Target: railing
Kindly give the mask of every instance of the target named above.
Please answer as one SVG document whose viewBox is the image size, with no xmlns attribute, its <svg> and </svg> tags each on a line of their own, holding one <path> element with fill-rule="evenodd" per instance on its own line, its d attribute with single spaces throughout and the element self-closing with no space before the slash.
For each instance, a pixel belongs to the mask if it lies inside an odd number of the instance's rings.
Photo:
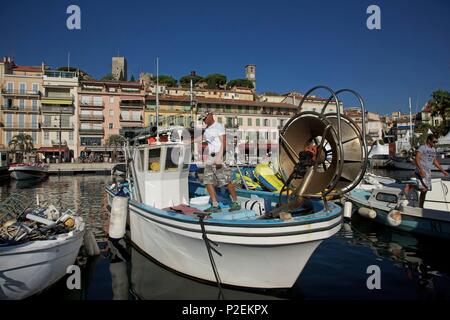
<svg viewBox="0 0 450 320">
<path fill-rule="evenodd" d="M 42 96 L 42 99 L 53 100 L 67 100 L 74 101 L 74 96 L 70 94 L 60 94 L 62 95 L 52 96 L 54 95 L 48 96 L 49 95 Z"/>
<path fill-rule="evenodd" d="M 41 106 L 41 109 L 43 113 L 54 113 L 73 114 L 74 112 L 74 107 L 72 106 L 65 106 L 54 105 L 50 106 Z"/>
<path fill-rule="evenodd" d="M 2 110 L 5 112 L 34 112 L 38 113 L 39 112 L 39 108 L 37 106 L 35 107 L 29 107 L 11 106 L 1 106 L 1 110 Z"/>
<path fill-rule="evenodd" d="M 58 145 L 60 144 L 59 140 L 51 140 L 51 143 L 53 146 Z M 61 145 L 67 145 L 67 141 L 65 140 L 61 140 Z"/>
<path fill-rule="evenodd" d="M 48 77 L 65 78 L 73 78 L 77 77 L 77 73 L 76 72 L 60 71 L 45 71 L 44 75 Z"/>
<path fill-rule="evenodd" d="M 41 126 L 42 129 L 50 129 L 59 130 L 60 128 L 63 129 L 74 129 L 74 125 L 70 123 L 68 124 L 61 123 L 61 127 L 59 123 L 42 123 Z"/>
<path fill-rule="evenodd" d="M 37 91 L 35 90 L 10 90 L 7 88 L 3 88 L 2 90 L 2 94 L 5 95 L 12 95 L 31 96 L 37 96 L 41 95 L 41 93 L 38 89 Z"/>
<path fill-rule="evenodd" d="M 99 102 L 87 101 L 89 102 L 84 101 L 80 101 L 80 106 L 83 107 L 93 107 L 102 108 L 104 107 L 104 103 L 103 101 Z"/>
<path fill-rule="evenodd" d="M 144 106 L 144 102 L 140 101 L 130 102 L 121 101 L 120 104 L 120 108 L 134 108 L 143 109 L 145 105 Z"/>
<path fill-rule="evenodd" d="M 27 123 L 13 122 L 11 123 L 5 123 L 3 129 L 38 129 L 40 128 L 39 123 Z"/>
<path fill-rule="evenodd" d="M 79 117 L 80 120 L 83 121 L 102 121 L 104 120 L 104 116 L 102 115 L 96 115 L 84 114 L 80 114 Z"/>
<path fill-rule="evenodd" d="M 127 120 L 124 122 L 123 123 L 121 119 L 121 127 L 142 127 L 143 125 L 142 121 L 139 121 Z"/>
<path fill-rule="evenodd" d="M 79 131 L 80 134 L 104 134 L 104 129 L 102 128 L 80 128 Z"/>
</svg>

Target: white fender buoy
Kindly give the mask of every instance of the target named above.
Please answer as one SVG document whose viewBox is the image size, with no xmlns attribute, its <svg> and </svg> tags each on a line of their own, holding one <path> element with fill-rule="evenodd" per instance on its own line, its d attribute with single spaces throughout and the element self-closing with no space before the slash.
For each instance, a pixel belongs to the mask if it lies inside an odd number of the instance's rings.
<svg viewBox="0 0 450 320">
<path fill-rule="evenodd" d="M 347 200 L 344 204 L 344 218 L 351 219 L 352 213 L 352 202 L 348 201 Z"/>
<path fill-rule="evenodd" d="M 100 250 L 98 246 L 97 242 L 94 235 L 91 230 L 86 230 L 84 237 L 84 244 L 86 251 L 89 256 L 95 256 L 100 255 Z"/>
<path fill-rule="evenodd" d="M 377 215 L 376 211 L 372 209 L 364 207 L 360 207 L 362 208 L 359 208 L 358 213 L 362 216 L 366 218 L 375 219 Z"/>
<path fill-rule="evenodd" d="M 126 230 L 126 226 L 128 207 L 128 197 L 114 196 L 112 202 L 110 219 L 109 228 L 109 237 L 115 239 L 121 239 L 125 234 Z"/>
<path fill-rule="evenodd" d="M 402 220 L 401 216 L 401 212 L 397 210 L 392 210 L 388 213 L 387 218 L 388 224 L 391 226 L 398 226 L 401 224 Z"/>
</svg>

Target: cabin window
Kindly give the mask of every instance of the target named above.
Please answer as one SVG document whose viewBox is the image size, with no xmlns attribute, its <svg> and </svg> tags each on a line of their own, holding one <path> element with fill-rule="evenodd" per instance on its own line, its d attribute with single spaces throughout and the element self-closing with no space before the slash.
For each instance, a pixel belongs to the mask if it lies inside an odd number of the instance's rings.
<svg viewBox="0 0 450 320">
<path fill-rule="evenodd" d="M 398 200 L 397 196 L 393 194 L 379 192 L 376 196 L 376 200 L 384 202 L 393 203 L 397 203 L 398 201 Z"/>
<path fill-rule="evenodd" d="M 159 148 L 155 148 L 157 149 L 150 149 L 148 155 L 149 156 L 148 163 L 148 170 L 151 172 L 159 172 L 160 170 L 160 157 L 161 149 Z"/>
<path fill-rule="evenodd" d="M 179 162 L 180 162 L 180 153 L 181 149 L 177 147 L 175 148 L 167 148 L 165 166 L 165 171 L 177 171 Z"/>
</svg>

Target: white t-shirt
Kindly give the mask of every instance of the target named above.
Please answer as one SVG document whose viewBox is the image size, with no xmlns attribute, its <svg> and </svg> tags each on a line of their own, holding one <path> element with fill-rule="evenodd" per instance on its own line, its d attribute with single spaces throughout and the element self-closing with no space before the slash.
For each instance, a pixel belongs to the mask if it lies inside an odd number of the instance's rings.
<svg viewBox="0 0 450 320">
<path fill-rule="evenodd" d="M 213 153 L 217 153 L 220 151 L 221 147 L 221 141 L 220 136 L 225 135 L 225 130 L 223 125 L 217 122 L 214 122 L 211 126 L 207 127 L 204 134 L 206 140 L 208 144 L 209 154 Z"/>
</svg>

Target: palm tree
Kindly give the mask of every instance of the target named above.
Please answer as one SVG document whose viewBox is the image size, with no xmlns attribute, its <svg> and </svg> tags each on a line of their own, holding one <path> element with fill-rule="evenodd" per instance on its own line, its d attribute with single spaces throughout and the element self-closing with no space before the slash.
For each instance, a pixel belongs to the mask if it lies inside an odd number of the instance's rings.
<svg viewBox="0 0 450 320">
<path fill-rule="evenodd" d="M 447 119 L 450 115 L 450 92 L 443 90 L 437 90 L 432 93 L 432 98 L 429 102 L 431 109 L 431 113 L 433 116 L 440 115 L 443 121 L 440 128 L 438 133 L 441 135 L 445 135 L 448 130 L 447 123 Z"/>
<path fill-rule="evenodd" d="M 116 158 L 117 148 L 123 146 L 123 145 L 126 141 L 125 137 L 122 136 L 117 134 L 114 134 L 110 136 L 109 137 L 106 144 L 109 146 L 113 146 L 113 162 L 116 162 Z"/>
<path fill-rule="evenodd" d="M 33 149 L 33 139 L 30 135 L 21 133 L 22 134 L 15 135 L 9 143 L 9 146 L 12 152 L 13 151 L 15 154 L 17 150 L 20 151 L 21 157 L 21 161 L 24 153 L 31 152 Z"/>
</svg>

